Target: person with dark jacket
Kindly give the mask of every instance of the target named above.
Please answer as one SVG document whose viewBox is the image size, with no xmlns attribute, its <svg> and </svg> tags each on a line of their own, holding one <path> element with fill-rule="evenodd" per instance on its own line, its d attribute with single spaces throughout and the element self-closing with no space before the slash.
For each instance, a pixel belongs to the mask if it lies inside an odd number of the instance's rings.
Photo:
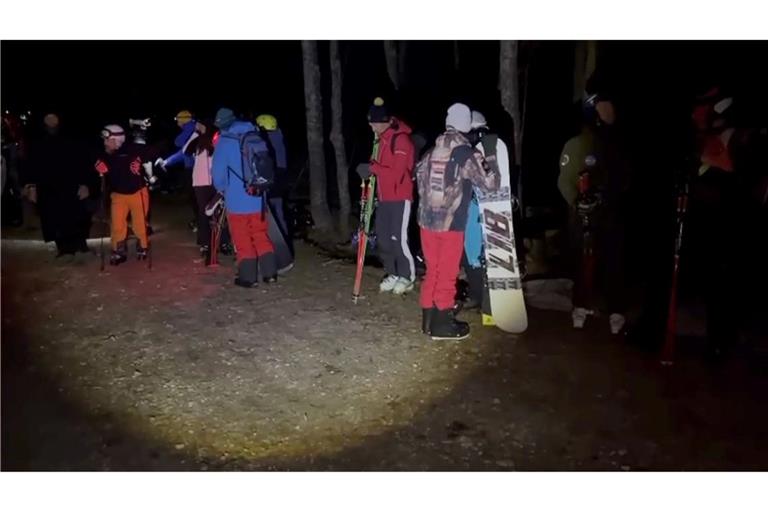
<svg viewBox="0 0 768 512">
<path fill-rule="evenodd" d="M 112 124 L 105 126 L 102 130 L 101 135 L 104 142 L 104 150 L 94 164 L 94 168 L 102 178 L 106 180 L 105 187 L 110 192 L 111 208 L 111 239 L 112 253 L 110 259 L 110 265 L 119 265 L 127 260 L 127 248 L 126 244 L 128 224 L 127 219 L 130 214 L 132 230 L 138 239 L 137 257 L 140 261 L 148 257 L 149 243 L 147 231 L 146 216 L 147 211 L 144 199 L 144 190 L 147 186 L 143 174 L 141 154 L 143 150 L 141 146 L 125 142 L 126 135 L 121 126 Z"/>
<path fill-rule="evenodd" d="M 408 242 L 408 229 L 413 198 L 414 145 L 410 137 L 411 129 L 405 123 L 390 115 L 382 100 L 378 97 L 369 109 L 368 118 L 369 124 L 378 142 L 378 154 L 372 156 L 369 168 L 371 173 L 377 177 L 377 190 L 378 200 L 375 225 L 379 256 L 387 273 L 380 285 L 380 292 L 392 292 L 398 296 L 414 289 L 415 266 Z"/>
<path fill-rule="evenodd" d="M 574 249 L 582 247 L 583 241 L 582 217 L 586 211 L 577 199 L 579 194 L 578 183 L 581 175 L 588 174 L 592 196 L 599 199 L 597 203 L 589 205 L 589 215 L 599 269 L 603 270 L 601 281 L 605 307 L 608 311 L 610 328 L 613 334 L 619 334 L 624 327 L 626 302 L 625 293 L 625 252 L 626 208 L 630 178 L 630 169 L 624 143 L 614 123 L 616 116 L 613 103 L 605 93 L 596 93 L 589 96 L 585 102 L 585 113 L 586 119 L 580 134 L 566 142 L 561 154 L 560 171 L 558 186 L 563 197 L 569 206 L 569 230 L 574 262 L 581 261 L 580 253 Z M 574 307 L 572 314 L 574 328 L 582 328 L 588 315 L 593 314 L 595 305 L 589 293 L 591 284 L 585 283 L 581 272 L 574 268 L 573 273 L 575 278 Z"/>
<path fill-rule="evenodd" d="M 90 230 L 92 213 L 89 208 L 88 198 L 96 196 L 97 190 L 96 180 L 89 176 L 87 159 L 84 152 L 78 151 L 74 142 L 59 133 L 59 117 L 52 113 L 45 116 L 44 121 L 45 131 L 40 139 L 31 144 L 28 162 L 27 179 L 29 189 L 28 196 L 32 202 L 36 202 L 40 216 L 44 241 L 55 241 L 59 257 L 67 255 L 73 255 L 77 252 L 89 252 L 86 241 Z"/>
<path fill-rule="evenodd" d="M 264 282 L 271 283 L 277 281 L 277 263 L 273 245 L 268 235 L 268 223 L 266 205 L 262 204 L 262 195 L 250 195 L 246 189 L 246 181 L 240 142 L 242 136 L 257 129 L 252 123 L 238 120 L 231 109 L 222 108 L 216 113 L 215 124 L 221 131 L 212 160 L 212 176 L 214 188 L 224 196 L 230 232 L 235 247 L 238 269 L 238 276 L 235 280 L 235 285 L 248 288 L 257 286 L 260 269 Z"/>
<path fill-rule="evenodd" d="M 268 144 L 271 156 L 275 164 L 275 183 L 268 193 L 268 202 L 282 233 L 292 250 L 293 248 L 291 233 L 284 213 L 284 201 L 288 186 L 287 154 L 283 132 L 278 125 L 277 120 L 272 114 L 260 114 L 255 120 L 264 140 Z"/>
<path fill-rule="evenodd" d="M 456 103 L 447 110 L 446 131 L 436 139 L 435 146 L 417 163 L 416 172 L 420 201 L 418 213 L 422 245 L 427 266 L 426 275 L 421 287 L 420 302 L 422 310 L 422 331 L 436 340 L 447 339 L 463 339 L 469 336 L 469 324 L 455 320 L 454 309 L 459 266 L 464 250 L 464 236 L 473 188 L 488 192 L 496 191 L 500 185 L 500 174 L 487 164 L 479 151 L 473 148 L 467 136 L 471 129 L 471 111 L 465 104 Z"/>
</svg>

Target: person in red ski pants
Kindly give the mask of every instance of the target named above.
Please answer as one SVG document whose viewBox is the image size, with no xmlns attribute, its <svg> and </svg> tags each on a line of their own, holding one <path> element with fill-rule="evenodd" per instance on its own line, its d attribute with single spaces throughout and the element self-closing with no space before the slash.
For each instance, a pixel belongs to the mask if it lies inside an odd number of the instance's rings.
<svg viewBox="0 0 768 512">
<path fill-rule="evenodd" d="M 456 103 L 448 109 L 445 132 L 437 138 L 435 145 L 417 164 L 416 173 L 420 199 L 418 219 L 421 230 L 421 241 L 426 264 L 426 275 L 421 287 L 420 302 L 422 310 L 422 331 L 434 340 L 451 339 L 463 339 L 469 336 L 469 325 L 456 320 L 454 314 L 456 286 L 464 243 L 464 233 L 467 222 L 468 204 L 472 196 L 473 187 L 489 192 L 499 189 L 500 177 L 471 144 L 467 136 L 471 128 L 471 111 L 465 104 Z"/>
</svg>

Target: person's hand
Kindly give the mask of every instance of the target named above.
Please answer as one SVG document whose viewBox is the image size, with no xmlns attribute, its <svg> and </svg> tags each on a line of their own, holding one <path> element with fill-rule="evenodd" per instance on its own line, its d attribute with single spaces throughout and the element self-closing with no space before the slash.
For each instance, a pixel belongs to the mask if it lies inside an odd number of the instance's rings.
<svg viewBox="0 0 768 512">
<path fill-rule="evenodd" d="M 94 167 L 99 174 L 103 176 L 108 172 L 108 168 L 105 162 L 101 161 L 102 160 L 97 160 L 97 161 L 94 166 Z"/>
<path fill-rule="evenodd" d="M 131 162 L 129 167 L 132 173 L 139 175 L 141 170 L 141 162 L 140 158 L 137 157 L 134 161 Z"/>
<path fill-rule="evenodd" d="M 84 185 L 80 185 L 78 189 L 78 199 L 83 200 L 89 197 L 90 193 L 88 187 Z"/>
<path fill-rule="evenodd" d="M 27 199 L 32 203 L 37 203 L 37 193 L 36 186 L 32 184 L 26 186 L 26 190 L 25 191 Z"/>
</svg>

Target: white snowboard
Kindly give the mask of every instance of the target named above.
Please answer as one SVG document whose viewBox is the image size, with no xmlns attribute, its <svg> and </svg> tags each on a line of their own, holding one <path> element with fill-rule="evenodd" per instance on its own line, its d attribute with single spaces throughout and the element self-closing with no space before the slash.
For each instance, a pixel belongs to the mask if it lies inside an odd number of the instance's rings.
<svg viewBox="0 0 768 512">
<path fill-rule="evenodd" d="M 513 229 L 508 149 L 500 138 L 497 146 L 497 157 L 501 174 L 500 190 L 490 193 L 478 193 L 479 205 L 482 221 L 486 270 L 486 281 L 490 300 L 491 314 L 483 313 L 483 325 L 494 325 L 504 331 L 512 333 L 523 333 L 528 327 L 527 315 Z M 482 144 L 478 143 L 477 148 L 484 153 Z"/>
</svg>

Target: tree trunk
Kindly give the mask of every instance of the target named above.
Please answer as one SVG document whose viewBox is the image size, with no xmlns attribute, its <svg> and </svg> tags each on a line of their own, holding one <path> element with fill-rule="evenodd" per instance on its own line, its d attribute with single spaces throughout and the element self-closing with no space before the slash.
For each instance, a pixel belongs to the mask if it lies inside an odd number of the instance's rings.
<svg viewBox="0 0 768 512">
<path fill-rule="evenodd" d="M 458 74 L 460 67 L 460 60 L 459 41 L 455 40 L 454 42 L 453 40 L 453 48 L 454 70 L 457 75 Z"/>
<path fill-rule="evenodd" d="M 398 42 L 396 41 L 384 40 L 384 47 L 387 69 L 391 81 L 396 91 L 400 89 L 398 53 Z"/>
<path fill-rule="evenodd" d="M 342 99 L 342 85 L 343 81 L 338 41 L 330 41 L 330 62 L 332 98 L 331 97 L 332 120 L 330 139 L 334 147 L 336 163 L 336 174 L 340 208 L 340 222 L 339 227 L 342 234 L 347 234 L 349 230 L 350 202 L 348 179 L 349 168 L 347 163 L 345 142 L 343 134 Z"/>
<path fill-rule="evenodd" d="M 332 229 L 331 219 L 327 201 L 327 184 L 324 153 L 321 84 L 317 45 L 317 41 L 302 41 L 304 84 L 310 184 L 310 201 L 311 211 L 316 229 L 327 231 Z"/>
<path fill-rule="evenodd" d="M 401 89 L 406 86 L 407 78 L 406 68 L 407 48 L 407 41 L 399 41 L 397 46 L 398 50 L 397 58 L 398 60 L 398 84 Z"/>
<path fill-rule="evenodd" d="M 595 41 L 577 41 L 574 51 L 574 66 L 573 93 L 572 102 L 581 102 L 585 97 L 586 83 L 595 70 L 597 57 L 597 45 Z"/>
<path fill-rule="evenodd" d="M 508 114 L 512 117 L 514 124 L 513 141 L 514 139 L 514 162 L 516 166 L 520 166 L 521 160 L 522 138 L 522 128 L 520 106 L 519 101 L 520 97 L 519 84 L 518 61 L 518 41 L 500 41 L 500 48 L 499 77 L 499 86 L 502 105 Z"/>
</svg>

